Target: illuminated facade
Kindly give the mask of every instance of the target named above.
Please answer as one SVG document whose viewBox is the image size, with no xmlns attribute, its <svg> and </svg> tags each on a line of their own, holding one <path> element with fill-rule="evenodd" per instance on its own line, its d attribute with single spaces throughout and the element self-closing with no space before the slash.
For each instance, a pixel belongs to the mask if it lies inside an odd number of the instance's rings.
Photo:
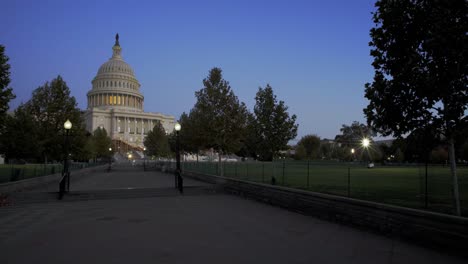
<svg viewBox="0 0 468 264">
<path fill-rule="evenodd" d="M 142 147 L 144 138 L 157 122 L 161 123 L 167 133 L 173 132 L 175 121 L 174 116 L 157 113 L 144 112 L 144 97 L 140 92 L 140 84 L 136 78 L 132 68 L 122 59 L 118 35 L 117 33 L 112 57 L 100 67 L 96 76 L 92 81 L 92 89 L 87 93 L 88 105 L 85 115 L 86 125 L 88 131 L 92 132 L 99 127 L 105 128 L 112 139 L 135 147 Z"/>
</svg>

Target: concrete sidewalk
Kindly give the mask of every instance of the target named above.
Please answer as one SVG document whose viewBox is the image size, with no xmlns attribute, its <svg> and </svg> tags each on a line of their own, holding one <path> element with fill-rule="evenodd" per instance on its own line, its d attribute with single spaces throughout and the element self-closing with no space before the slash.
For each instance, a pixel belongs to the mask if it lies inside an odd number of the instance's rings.
<svg viewBox="0 0 468 264">
<path fill-rule="evenodd" d="M 174 174 L 163 173 L 158 171 L 143 171 L 143 166 L 130 166 L 126 164 L 113 164 L 111 172 L 107 172 L 107 167 L 88 175 L 78 176 L 73 172 L 71 172 L 71 178 L 70 191 L 88 191 L 99 190 L 122 189 L 153 188 L 159 188 L 174 187 L 175 183 Z M 34 192 L 58 192 L 59 188 L 59 180 L 56 181 L 49 184 L 39 185 L 35 188 L 32 188 L 27 191 Z M 184 178 L 184 186 L 208 186 L 211 184 L 193 180 L 189 178 Z"/>
<path fill-rule="evenodd" d="M 144 172 L 142 168 L 126 167 L 116 168 L 111 172 L 96 172 L 72 181 L 71 189 L 84 198 L 67 199 L 51 202 L 38 200 L 34 203 L 19 203 L 15 206 L 0 208 L 0 263 L 204 263 L 403 263 L 466 263 L 466 261 L 403 242 L 336 224 L 327 222 L 247 199 L 221 193 L 204 192 L 205 187 L 211 189 L 209 184 L 185 178 L 185 186 L 193 186 L 192 190 L 180 195 L 174 188 L 174 175 L 151 171 Z M 39 189 L 24 199 L 37 199 Z M 149 192 L 158 197 L 143 198 L 139 195 Z M 131 195 L 133 199 L 121 199 Z M 106 199 L 95 200 L 99 196 Z M 55 192 L 58 185 L 53 185 Z"/>
<path fill-rule="evenodd" d="M 36 204 L 7 208 L 0 208 L 0 263 L 190 263 L 377 263 L 466 263 L 466 261 L 438 253 L 434 251 L 340 225 L 323 221 L 257 202 L 235 196 L 219 194 L 220 195 L 189 195 L 151 198 Z"/>
</svg>

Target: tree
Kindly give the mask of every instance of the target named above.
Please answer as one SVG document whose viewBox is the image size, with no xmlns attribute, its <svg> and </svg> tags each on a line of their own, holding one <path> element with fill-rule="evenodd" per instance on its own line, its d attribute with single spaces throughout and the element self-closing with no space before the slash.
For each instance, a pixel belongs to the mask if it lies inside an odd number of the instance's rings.
<svg viewBox="0 0 468 264">
<path fill-rule="evenodd" d="M 241 157 L 253 157 L 254 159 L 258 159 L 259 157 L 258 151 L 258 147 L 257 147 L 260 142 L 260 135 L 259 137 L 258 132 L 255 128 L 256 122 L 254 115 L 248 111 L 247 116 L 247 123 L 245 131 L 245 135 L 243 141 L 243 143 L 241 149 L 235 154 Z"/>
<path fill-rule="evenodd" d="M 299 146 L 303 146 L 305 152 L 305 156 L 301 157 L 304 158 L 311 159 L 315 159 L 319 157 L 320 155 L 320 149 L 321 143 L 320 138 L 316 135 L 306 135 L 301 138 L 297 144 Z"/>
<path fill-rule="evenodd" d="M 274 156 L 276 156 L 280 150 L 286 149 L 288 142 L 296 137 L 298 126 L 295 122 L 296 120 L 296 115 L 290 116 L 288 112 L 287 113 L 288 108 L 283 101 L 277 101 L 276 97 L 271 86 L 268 83 L 265 88 L 260 87 L 255 98 L 256 102 L 253 115 L 254 116 L 253 125 L 254 133 L 257 142 L 256 147 L 260 160 L 272 160 Z"/>
<path fill-rule="evenodd" d="M 203 139 L 201 135 L 201 132 L 203 128 L 203 124 L 200 123 L 201 119 L 197 117 L 197 112 L 191 111 L 188 116 L 184 111 L 180 117 L 179 122 L 182 128 L 180 132 L 180 137 L 181 151 L 194 153 L 198 155 L 199 151 L 203 148 L 204 144 Z M 175 140 L 170 139 L 173 141 L 174 148 L 173 149 L 175 153 Z"/>
<path fill-rule="evenodd" d="M 93 145 L 92 151 L 96 158 L 109 158 L 111 154 L 112 153 L 108 150 L 111 146 L 112 142 L 111 138 L 109 137 L 105 128 L 102 128 L 98 127 L 93 133 L 92 139 L 91 141 Z"/>
<path fill-rule="evenodd" d="M 221 68 L 214 68 L 210 70 L 208 77 L 203 80 L 204 87 L 195 93 L 197 101 L 190 114 L 194 119 L 197 124 L 203 124 L 198 126 L 199 130 L 198 138 L 200 147 L 207 148 L 213 148 L 219 155 L 219 162 L 221 162 L 221 155 L 233 153 L 237 152 L 242 146 L 246 126 L 247 112 L 245 104 L 240 102 L 227 81 L 223 79 Z"/>
<path fill-rule="evenodd" d="M 416 129 L 431 126 L 437 128 L 447 141 L 449 147 L 455 214 L 460 215 L 460 207 L 454 143 L 454 134 L 467 120 L 465 113 L 468 103 L 468 60 L 468 37 L 466 33 L 468 29 L 468 2 L 464 0 L 442 1 L 419 0 L 397 1 L 379 0 L 376 4 L 377 11 L 372 15 L 375 26 L 371 31 L 371 54 L 374 58 L 373 66 L 375 70 L 374 81 L 365 85 L 365 96 L 369 101 L 369 105 L 364 109 L 369 125 L 384 135 L 393 135 L 398 137 L 410 133 Z"/>
<path fill-rule="evenodd" d="M 35 122 L 33 116 L 26 110 L 24 105 L 20 105 L 15 111 L 13 116 L 6 116 L 5 121 L 5 128 L 0 139 L 0 143 L 3 147 L 4 154 L 9 162 L 12 160 L 23 160 L 34 161 L 41 157 L 42 152 L 41 150 L 41 146 L 37 144 L 38 140 L 38 127 Z"/>
<path fill-rule="evenodd" d="M 163 127 L 160 122 L 157 122 L 153 129 L 149 132 L 144 140 L 144 146 L 146 147 L 146 151 L 147 155 L 155 156 L 160 157 L 169 157 L 171 153 L 169 146 L 168 138 Z"/>
<path fill-rule="evenodd" d="M 335 140 L 343 146 L 351 148 L 358 148 L 361 144 L 363 139 L 366 138 L 370 139 L 376 135 L 376 134 L 370 127 L 360 123 L 361 122 L 354 121 L 350 126 L 343 124 L 340 130 L 341 134 L 336 136 Z"/>
<path fill-rule="evenodd" d="M 5 47 L 0 44 L 0 135 L 2 135 L 4 127 L 5 122 L 6 114 L 9 108 L 9 101 L 15 98 L 15 96 L 12 91 L 12 88 L 8 87 L 10 82 L 10 66 L 8 63 L 9 58 L 5 54 Z M 4 148 L 0 145 L 0 152 Z"/>
<path fill-rule="evenodd" d="M 46 163 L 48 159 L 61 160 L 63 154 L 64 136 L 65 133 L 63 125 L 67 119 L 71 121 L 73 125 L 70 135 L 70 140 L 71 150 L 81 147 L 83 143 L 81 139 L 77 141 L 75 136 L 85 134 L 84 129 L 84 123 L 81 114 L 74 97 L 70 95 L 70 90 L 65 81 L 59 76 L 50 82 L 47 82 L 33 91 L 32 98 L 25 104 L 25 108 L 33 117 L 38 129 L 38 140 L 37 144 L 40 145 L 43 152 L 43 158 Z"/>
</svg>

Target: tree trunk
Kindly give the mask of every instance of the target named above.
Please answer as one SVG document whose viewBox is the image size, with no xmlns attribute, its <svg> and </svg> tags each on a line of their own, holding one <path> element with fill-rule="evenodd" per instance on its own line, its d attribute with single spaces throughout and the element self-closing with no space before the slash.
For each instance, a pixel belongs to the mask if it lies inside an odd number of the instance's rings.
<svg viewBox="0 0 468 264">
<path fill-rule="evenodd" d="M 454 140 L 452 135 L 449 140 L 449 152 L 450 166 L 452 177 L 452 188 L 454 203 L 455 214 L 458 216 L 461 216 L 460 200 L 459 195 L 458 180 L 456 170 L 456 162 L 455 155 Z"/>
</svg>

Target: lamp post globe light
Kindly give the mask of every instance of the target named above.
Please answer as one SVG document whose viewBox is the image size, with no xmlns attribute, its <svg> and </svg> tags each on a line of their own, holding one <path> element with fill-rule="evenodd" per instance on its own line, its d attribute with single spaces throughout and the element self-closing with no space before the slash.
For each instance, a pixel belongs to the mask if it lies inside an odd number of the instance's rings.
<svg viewBox="0 0 468 264">
<path fill-rule="evenodd" d="M 366 154 L 367 152 L 368 159 L 368 163 L 367 167 L 369 168 L 373 168 L 374 166 L 374 165 L 370 160 L 370 156 L 368 150 L 368 149 L 370 146 L 370 140 L 367 138 L 363 138 L 361 142 L 361 144 L 365 149 Z"/>
<path fill-rule="evenodd" d="M 72 123 L 67 119 L 65 123 L 64 124 L 65 134 L 64 155 L 64 162 L 63 169 L 62 178 L 59 184 L 59 199 L 63 199 L 62 198 L 65 192 L 70 190 L 70 176 L 68 160 L 69 153 L 68 149 L 69 141 L 69 131 L 70 131 L 72 127 Z"/>
<path fill-rule="evenodd" d="M 178 123 L 176 123 L 174 127 L 174 128 L 176 132 L 176 163 L 175 182 L 175 186 L 179 188 L 180 193 L 183 193 L 183 179 L 181 175 L 180 160 L 180 142 L 179 133 L 181 129 L 181 125 Z"/>
<path fill-rule="evenodd" d="M 368 148 L 370 144 L 370 140 L 367 138 L 363 138 L 361 142 L 361 143 L 364 148 Z"/>
</svg>

